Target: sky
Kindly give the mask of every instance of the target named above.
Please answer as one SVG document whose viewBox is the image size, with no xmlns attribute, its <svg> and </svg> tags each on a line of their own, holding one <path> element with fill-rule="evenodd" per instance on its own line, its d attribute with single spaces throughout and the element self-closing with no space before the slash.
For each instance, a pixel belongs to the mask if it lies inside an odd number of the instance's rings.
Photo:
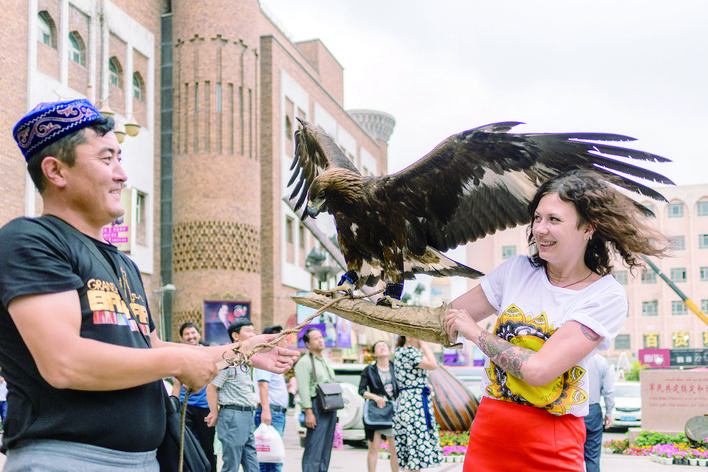
<svg viewBox="0 0 708 472">
<path fill-rule="evenodd" d="M 422 157 L 446 137 L 464 130 L 499 121 L 518 121 L 526 123 L 514 129 L 518 132 L 610 132 L 638 138 L 628 146 L 668 157 L 673 163 L 647 166 L 671 178 L 679 185 L 708 183 L 708 152 L 703 145 L 708 135 L 708 2 L 702 0 L 630 0 L 533 0 L 440 0 L 433 2 L 426 0 L 260 0 L 263 7 L 272 14 L 293 41 L 320 39 L 344 68 L 344 109 L 366 108 L 388 112 L 397 122 L 389 144 L 389 173 L 398 171 Z"/>
<path fill-rule="evenodd" d="M 708 1 L 702 0 L 532 0 L 261 0 L 261 4 L 293 41 L 320 39 L 344 68 L 344 109 L 376 109 L 393 115 L 397 122 L 389 144 L 389 173 L 396 172 L 418 160 L 448 136 L 475 127 L 499 121 L 524 121 L 514 132 L 609 132 L 637 138 L 626 145 L 672 159 L 672 164 L 640 164 L 665 175 L 679 185 L 708 183 L 708 152 L 703 143 L 708 140 Z M 451 277 L 453 297 L 465 291 L 465 278 Z M 455 260 L 465 261 L 463 246 L 447 253 Z M 406 292 L 411 293 L 417 282 L 406 282 Z M 427 285 L 430 278 L 420 275 L 417 279 Z"/>
</svg>

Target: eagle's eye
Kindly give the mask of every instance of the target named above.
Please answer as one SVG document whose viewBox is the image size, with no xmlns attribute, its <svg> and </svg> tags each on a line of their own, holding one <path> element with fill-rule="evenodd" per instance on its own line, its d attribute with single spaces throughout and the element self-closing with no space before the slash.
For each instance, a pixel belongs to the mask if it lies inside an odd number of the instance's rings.
<svg viewBox="0 0 708 472">
<path fill-rule="evenodd" d="M 320 190 L 317 194 L 318 197 L 320 198 L 324 198 L 325 194 L 325 190 L 323 189 L 324 190 Z"/>
</svg>

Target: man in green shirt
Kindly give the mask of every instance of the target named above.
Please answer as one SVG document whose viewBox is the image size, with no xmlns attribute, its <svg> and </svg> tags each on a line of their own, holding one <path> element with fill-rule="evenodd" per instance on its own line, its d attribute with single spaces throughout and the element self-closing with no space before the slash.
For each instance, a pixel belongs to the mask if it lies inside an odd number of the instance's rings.
<svg viewBox="0 0 708 472">
<path fill-rule="evenodd" d="M 295 367 L 295 373 L 302 410 L 304 411 L 306 429 L 305 445 L 302 458 L 302 472 L 327 472 L 329 465 L 337 417 L 337 411 L 321 411 L 314 400 L 315 394 L 315 384 L 313 380 L 312 370 L 314 362 L 316 383 L 334 382 L 334 373 L 322 354 L 325 347 L 325 340 L 318 328 L 310 328 L 304 333 L 303 338 L 308 351 L 297 363 Z"/>
</svg>

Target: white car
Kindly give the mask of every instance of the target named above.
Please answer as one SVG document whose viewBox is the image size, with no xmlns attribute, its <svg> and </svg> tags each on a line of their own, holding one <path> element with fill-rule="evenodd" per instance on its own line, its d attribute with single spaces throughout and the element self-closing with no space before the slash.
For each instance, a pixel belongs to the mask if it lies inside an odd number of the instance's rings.
<svg viewBox="0 0 708 472">
<path fill-rule="evenodd" d="M 612 427 L 626 428 L 633 427 L 641 427 L 641 393 L 640 382 L 625 381 L 627 382 L 615 382 L 614 386 L 615 396 L 615 407 L 613 413 L 613 422 Z"/>
<path fill-rule="evenodd" d="M 365 433 L 362 419 L 363 415 L 364 398 L 358 394 L 358 390 L 361 373 L 368 364 L 339 364 L 331 363 L 335 376 L 335 380 L 341 384 L 343 392 L 344 408 L 338 411 L 338 422 L 342 426 L 343 438 L 345 442 L 357 444 L 365 444 Z M 296 407 L 296 417 L 299 421 L 298 432 L 300 443 L 304 448 L 304 442 L 306 431 L 304 424 L 304 414 L 302 414 L 299 403 Z"/>
</svg>

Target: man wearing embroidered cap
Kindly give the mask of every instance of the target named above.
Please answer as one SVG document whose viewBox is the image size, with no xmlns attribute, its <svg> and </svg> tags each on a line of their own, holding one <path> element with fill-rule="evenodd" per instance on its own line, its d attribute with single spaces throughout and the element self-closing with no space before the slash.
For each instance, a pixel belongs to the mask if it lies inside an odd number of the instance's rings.
<svg viewBox="0 0 708 472">
<path fill-rule="evenodd" d="M 129 258 L 102 239 L 102 228 L 125 213 L 119 198 L 127 177 L 121 165 L 121 153 L 111 118 L 104 118 L 87 99 L 40 104 L 19 121 L 12 132 L 27 162 L 28 171 L 43 200 L 43 216 L 36 218 L 17 218 L 0 230 L 0 366 L 9 385 L 9 414 L 4 425 L 3 450 L 8 451 L 4 471 L 26 470 L 159 471 L 155 451 L 162 441 L 165 432 L 164 377 L 173 377 L 198 392 L 217 372 L 217 364 L 230 346 L 205 347 L 163 342 L 157 337 L 138 268 Z M 252 356 L 254 365 L 278 372 L 288 371 L 297 352 L 276 348 Z M 241 352 L 272 337 L 258 336 L 240 344 Z"/>
</svg>

